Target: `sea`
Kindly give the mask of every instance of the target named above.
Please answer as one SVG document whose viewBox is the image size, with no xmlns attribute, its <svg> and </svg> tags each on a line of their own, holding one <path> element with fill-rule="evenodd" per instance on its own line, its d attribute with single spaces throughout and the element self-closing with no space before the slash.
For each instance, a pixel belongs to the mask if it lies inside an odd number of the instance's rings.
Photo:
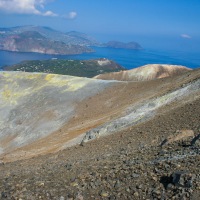
<svg viewBox="0 0 200 200">
<path fill-rule="evenodd" d="M 92 47 L 96 51 L 93 53 L 89 53 L 78 55 L 50 55 L 35 53 L 24 53 L 4 51 L 0 51 L 0 70 L 3 70 L 3 67 L 8 66 L 19 63 L 26 60 L 36 60 L 59 59 L 82 60 L 96 59 L 99 58 L 106 58 L 112 60 L 116 62 L 127 69 L 131 69 L 136 68 L 142 66 L 146 64 L 168 64 L 181 65 L 186 66 L 193 69 L 200 67 L 200 52 L 188 52 L 171 50 L 151 49 L 136 50 L 124 49 L 120 49 L 100 47 Z"/>
</svg>

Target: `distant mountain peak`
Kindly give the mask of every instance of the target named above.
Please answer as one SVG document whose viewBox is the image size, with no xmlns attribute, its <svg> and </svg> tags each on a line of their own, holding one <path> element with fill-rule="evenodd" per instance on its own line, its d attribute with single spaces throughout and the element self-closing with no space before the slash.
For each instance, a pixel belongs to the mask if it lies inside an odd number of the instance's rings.
<svg viewBox="0 0 200 200">
<path fill-rule="evenodd" d="M 25 26 L 20 26 L 8 28 L 0 28 L 0 30 L 5 32 L 4 35 L 4 36 L 16 34 L 16 33 L 19 34 L 26 31 L 36 31 L 43 36 L 50 40 L 63 42 L 69 45 L 75 45 L 88 46 L 92 46 L 99 45 L 99 42 L 95 40 L 95 39 L 84 33 L 81 33 L 77 31 L 71 31 L 66 33 L 59 31 L 55 30 L 50 27 L 44 26 L 40 26 L 29 25 Z M 0 39 L 1 41 L 1 37 Z"/>
<path fill-rule="evenodd" d="M 33 38 L 38 39 L 42 39 L 46 38 L 39 33 L 40 32 L 34 31 L 25 31 L 19 34 L 20 37 L 30 38 L 35 39 Z"/>
</svg>

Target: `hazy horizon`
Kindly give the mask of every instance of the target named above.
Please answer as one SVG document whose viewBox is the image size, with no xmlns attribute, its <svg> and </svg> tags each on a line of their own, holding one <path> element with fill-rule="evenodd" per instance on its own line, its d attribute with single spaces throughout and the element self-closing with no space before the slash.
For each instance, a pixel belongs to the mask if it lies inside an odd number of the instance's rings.
<svg viewBox="0 0 200 200">
<path fill-rule="evenodd" d="M 63 32 L 74 31 L 82 32 L 92 36 L 101 42 L 106 42 L 110 40 L 119 40 L 124 42 L 135 41 L 139 43 L 145 48 L 160 48 L 164 50 L 172 49 L 184 51 L 200 51 L 200 28 L 199 24 L 200 14 L 200 0 L 194 0 L 190 1 L 186 0 L 170 0 L 166 1 L 150 0 L 128 0 L 124 1 L 108 0 L 95 1 L 87 0 L 83 1 L 79 0 L 68 0 L 64 1 L 60 0 L 28 0 L 24 1 L 18 0 L 0 0 L 0 27 L 10 27 L 28 25 L 43 26 L 47 26 Z"/>
</svg>

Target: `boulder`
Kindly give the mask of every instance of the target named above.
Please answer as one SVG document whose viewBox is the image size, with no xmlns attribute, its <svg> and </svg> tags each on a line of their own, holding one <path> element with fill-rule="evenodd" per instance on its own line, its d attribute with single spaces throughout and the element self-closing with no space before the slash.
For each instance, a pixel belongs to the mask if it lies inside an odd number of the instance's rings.
<svg viewBox="0 0 200 200">
<path fill-rule="evenodd" d="M 161 144 L 161 146 L 164 146 L 171 143 L 178 141 L 183 141 L 188 139 L 189 138 L 193 138 L 195 137 L 194 132 L 193 130 L 177 130 L 176 132 L 165 139 L 163 141 Z"/>
<path fill-rule="evenodd" d="M 0 166 L 4 165 L 4 162 L 0 160 Z"/>
<path fill-rule="evenodd" d="M 172 182 L 175 186 L 180 187 L 184 187 L 188 188 L 192 187 L 194 177 L 193 175 L 188 173 L 184 171 L 176 171 L 178 172 L 174 172 L 171 176 L 172 178 Z"/>
<path fill-rule="evenodd" d="M 192 139 L 191 143 L 192 147 L 194 145 L 200 145 L 200 134 L 197 135 L 197 136 Z"/>
</svg>

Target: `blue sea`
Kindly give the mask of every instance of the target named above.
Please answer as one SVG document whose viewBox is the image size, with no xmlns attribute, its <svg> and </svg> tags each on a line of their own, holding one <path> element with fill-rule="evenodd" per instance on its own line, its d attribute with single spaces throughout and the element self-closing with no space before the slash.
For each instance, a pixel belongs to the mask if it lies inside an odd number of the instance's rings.
<svg viewBox="0 0 200 200">
<path fill-rule="evenodd" d="M 118 63 L 124 67 L 128 69 L 132 69 L 146 64 L 170 64 L 183 65 L 194 69 L 200 67 L 200 52 L 187 52 L 167 50 L 151 49 L 138 50 L 116 49 L 112 48 L 92 47 L 95 51 L 94 53 L 90 53 L 86 54 L 65 56 L 61 55 L 48 55 L 36 53 L 20 53 L 16 52 L 0 51 L 0 70 L 4 66 L 13 65 L 25 60 L 43 60 L 55 58 L 62 59 L 85 60 L 90 59 L 103 58 L 107 58 L 112 60 Z"/>
</svg>

